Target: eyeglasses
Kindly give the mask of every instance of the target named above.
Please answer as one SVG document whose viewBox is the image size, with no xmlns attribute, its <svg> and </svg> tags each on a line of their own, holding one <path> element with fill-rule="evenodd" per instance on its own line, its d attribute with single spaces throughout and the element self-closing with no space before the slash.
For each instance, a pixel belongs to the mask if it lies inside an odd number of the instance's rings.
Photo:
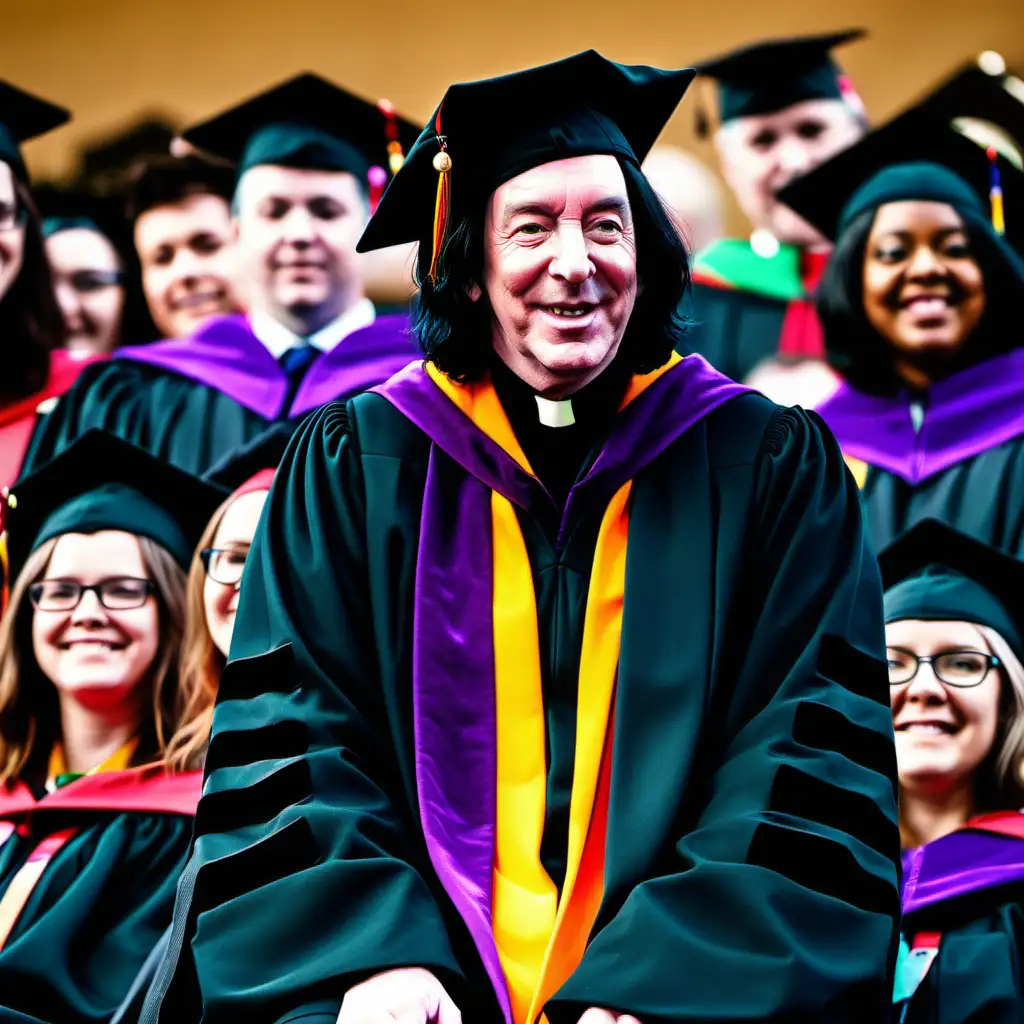
<svg viewBox="0 0 1024 1024">
<path fill-rule="evenodd" d="M 249 545 L 230 548 L 212 548 L 204 549 L 199 553 L 207 575 L 211 580 L 226 586 L 237 586 L 241 581 L 249 549 Z"/>
<path fill-rule="evenodd" d="M 24 226 L 27 219 L 27 211 L 19 204 L 12 204 L 4 202 L 0 202 L 0 232 L 8 232 L 20 227 Z"/>
<path fill-rule="evenodd" d="M 43 611 L 70 611 L 77 608 L 85 594 L 90 591 L 95 593 L 101 605 L 109 610 L 127 610 L 142 607 L 155 589 L 151 580 L 129 577 L 108 578 L 94 585 L 84 585 L 74 581 L 61 579 L 43 580 L 31 585 L 28 591 L 30 600 L 36 609 Z"/>
<path fill-rule="evenodd" d="M 994 667 L 1001 664 L 997 656 L 972 650 L 955 650 L 928 657 L 921 657 L 900 648 L 888 647 L 887 652 L 890 685 L 903 685 L 912 681 L 916 676 L 922 664 L 930 664 L 936 677 L 945 684 L 956 687 L 965 688 L 979 685 Z"/>
<path fill-rule="evenodd" d="M 61 279 L 66 281 L 74 291 L 80 294 L 91 294 L 110 287 L 121 286 L 125 283 L 125 275 L 119 271 L 111 270 L 83 269 L 71 273 Z"/>
</svg>

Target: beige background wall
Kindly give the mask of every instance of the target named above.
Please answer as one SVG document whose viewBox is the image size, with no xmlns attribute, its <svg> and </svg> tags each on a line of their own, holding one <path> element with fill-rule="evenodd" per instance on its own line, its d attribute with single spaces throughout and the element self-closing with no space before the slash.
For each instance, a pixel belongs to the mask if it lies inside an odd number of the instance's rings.
<svg viewBox="0 0 1024 1024">
<path fill-rule="evenodd" d="M 1024 70 L 1024 0 L 792 0 L 773 6 L 761 0 L 576 0 L 443 0 L 382 2 L 329 0 L 0 0 L 0 76 L 75 109 L 73 125 L 27 148 L 32 171 L 48 178 L 70 172 L 75 145 L 100 138 L 147 112 L 162 114 L 184 125 L 298 70 L 313 69 L 371 98 L 387 95 L 404 114 L 425 119 L 449 81 L 487 76 L 556 58 L 591 45 L 617 60 L 681 66 L 758 37 L 866 25 L 871 39 L 845 50 L 842 60 L 875 120 L 889 116 L 957 64 L 988 48 L 1000 50 L 1012 65 Z M 693 139 L 693 101 L 688 97 L 662 139 L 691 147 L 703 160 L 714 162 L 710 145 Z"/>
</svg>

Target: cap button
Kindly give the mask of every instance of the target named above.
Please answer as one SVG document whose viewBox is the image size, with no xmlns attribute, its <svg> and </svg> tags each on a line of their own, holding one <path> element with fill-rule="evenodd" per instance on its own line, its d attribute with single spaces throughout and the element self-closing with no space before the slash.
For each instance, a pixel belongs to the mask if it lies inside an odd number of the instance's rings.
<svg viewBox="0 0 1024 1024">
<path fill-rule="evenodd" d="M 433 167 L 439 173 L 450 172 L 452 165 L 452 160 L 449 154 L 444 151 L 440 151 L 433 157 Z"/>
</svg>

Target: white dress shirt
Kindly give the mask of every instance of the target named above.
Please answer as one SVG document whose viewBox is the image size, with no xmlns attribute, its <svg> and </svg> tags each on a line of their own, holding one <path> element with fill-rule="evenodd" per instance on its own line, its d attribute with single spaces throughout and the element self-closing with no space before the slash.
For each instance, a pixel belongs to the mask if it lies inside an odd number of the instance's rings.
<svg viewBox="0 0 1024 1024">
<path fill-rule="evenodd" d="M 328 353 L 346 337 L 358 330 L 372 325 L 376 316 L 375 307 L 367 297 L 356 303 L 344 313 L 313 334 L 306 338 L 297 335 L 264 312 L 256 311 L 249 316 L 249 324 L 252 332 L 276 360 L 280 360 L 284 353 L 296 346 L 306 344 Z"/>
</svg>

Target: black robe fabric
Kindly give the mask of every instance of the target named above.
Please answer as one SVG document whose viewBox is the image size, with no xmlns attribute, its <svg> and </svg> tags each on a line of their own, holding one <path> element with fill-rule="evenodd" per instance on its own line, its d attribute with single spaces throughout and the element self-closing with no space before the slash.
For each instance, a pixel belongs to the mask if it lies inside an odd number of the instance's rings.
<svg viewBox="0 0 1024 1024">
<path fill-rule="evenodd" d="M 590 1005 L 634 1013 L 645 1023 L 764 1021 L 789 1024 L 859 1024 L 883 1020 L 890 1006 L 898 920 L 895 760 L 885 667 L 880 584 L 855 485 L 820 420 L 749 393 L 726 403 L 686 431 L 633 482 L 602 911 L 582 963 L 545 1009 L 551 1024 L 573 1024 Z M 468 931 L 433 871 L 418 819 L 411 696 L 412 612 L 419 526 L 430 441 L 385 399 L 369 393 L 345 405 L 329 404 L 302 427 L 281 467 L 250 556 L 229 665 L 220 687 L 192 856 L 179 886 L 169 951 L 142 1015 L 147 1022 L 334 1022 L 347 989 L 383 969 L 415 965 L 434 971 L 472 1024 L 498 1024 L 502 1015 Z M 519 514 L 538 592 L 550 747 L 571 745 L 572 707 L 591 560 L 602 508 L 581 508 L 569 544 L 557 555 L 550 525 Z M 561 843 L 560 807 L 549 807 L 545 844 Z"/>
<path fill-rule="evenodd" d="M 76 825 L 79 830 L 47 865 L 0 953 L 0 1021 L 21 1024 L 106 1024 L 127 994 L 139 970 L 171 919 L 176 884 L 189 850 L 193 818 L 176 813 L 69 811 L 42 816 L 38 827 L 25 834 L 13 833 L 0 848 L 0 894 L 4 891 L 44 835 Z M 45 820 L 46 832 L 37 833 Z"/>
<path fill-rule="evenodd" d="M 895 1024 L 1018 1024 L 1024 1017 L 1024 893 L 1018 885 L 982 893 L 958 905 L 940 906 L 931 914 L 920 913 L 907 920 L 904 928 L 910 938 L 916 930 L 940 930 L 942 935 L 939 953 L 902 1017 L 903 1006 L 894 1009 Z"/>
<path fill-rule="evenodd" d="M 691 322 L 681 349 L 702 355 L 719 371 L 736 381 L 743 381 L 760 362 L 777 354 L 788 304 L 781 300 L 739 289 L 723 288 L 694 281 L 685 312 Z"/>
<path fill-rule="evenodd" d="M 862 490 L 873 540 L 880 551 L 908 529 L 923 519 L 934 517 L 967 534 L 1020 558 L 1024 558 L 1024 435 L 1007 441 L 940 472 L 918 484 L 911 484 L 892 473 L 877 467 L 869 467 Z"/>
</svg>

